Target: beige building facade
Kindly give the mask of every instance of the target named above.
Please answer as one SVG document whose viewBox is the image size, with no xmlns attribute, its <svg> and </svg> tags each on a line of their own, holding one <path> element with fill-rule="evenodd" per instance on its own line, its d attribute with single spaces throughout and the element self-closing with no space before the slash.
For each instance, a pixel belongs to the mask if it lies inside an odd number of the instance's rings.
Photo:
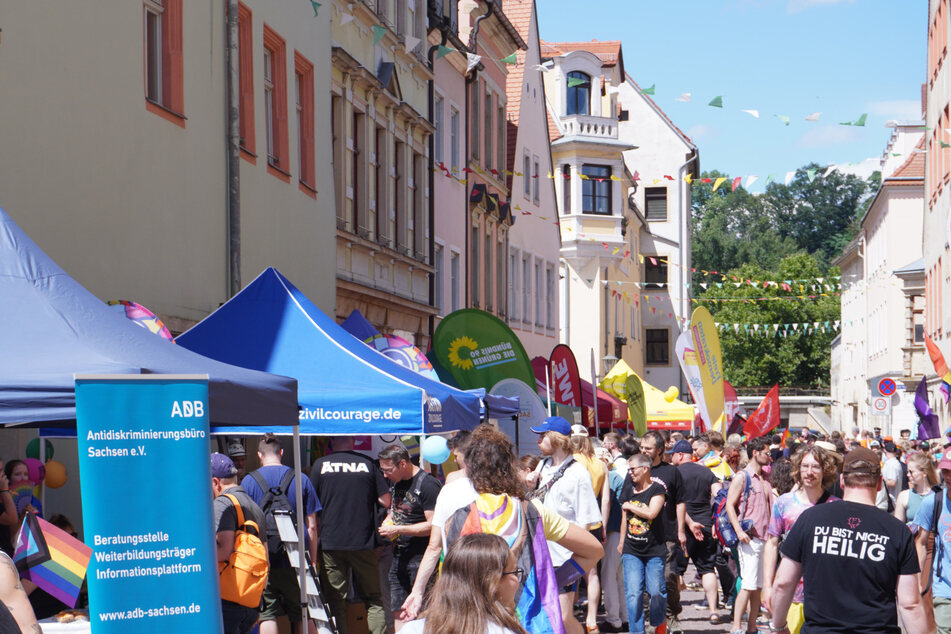
<svg viewBox="0 0 951 634">
<path fill-rule="evenodd" d="M 189 3 L 178 0 L 146 0 L 130 3 L 107 0 L 89 4 L 5 3 L 1 14 L 0 83 L 5 96 L 0 102 L 0 204 L 42 248 L 81 283 L 102 299 L 132 299 L 154 310 L 174 332 L 183 330 L 229 298 L 229 224 L 225 2 Z M 276 266 L 327 312 L 333 311 L 333 186 L 329 164 L 316 169 L 316 158 L 330 153 L 329 123 L 330 23 L 326 8 L 316 18 L 310 4 L 248 2 L 242 6 L 240 55 L 245 62 L 242 97 L 245 130 L 256 131 L 242 143 L 256 147 L 239 161 L 240 205 L 240 282 L 247 283 L 266 267 Z"/>
</svg>

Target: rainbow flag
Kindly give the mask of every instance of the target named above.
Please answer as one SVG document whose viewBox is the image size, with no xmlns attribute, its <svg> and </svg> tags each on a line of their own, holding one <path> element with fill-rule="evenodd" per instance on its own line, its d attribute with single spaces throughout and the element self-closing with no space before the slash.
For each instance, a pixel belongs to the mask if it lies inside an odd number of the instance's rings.
<svg viewBox="0 0 951 634">
<path fill-rule="evenodd" d="M 526 577 L 517 599 L 516 612 L 524 628 L 531 634 L 565 634 L 555 577 L 541 517 L 537 517 L 534 530 L 527 532 L 534 537 L 522 545 L 519 553 L 516 553 L 518 565 L 525 571 Z M 478 533 L 492 533 L 502 536 L 511 548 L 515 546 L 522 529 L 523 514 L 519 511 L 520 501 L 508 496 L 482 493 L 471 507 L 459 535 Z"/>
<path fill-rule="evenodd" d="M 951 394 L 951 373 L 945 360 L 943 355 L 938 347 L 926 333 L 925 335 L 925 341 L 928 352 L 936 372 L 941 379 L 942 383 L 939 389 L 943 395 L 946 403 L 947 403 Z"/>
<path fill-rule="evenodd" d="M 13 558 L 21 577 L 29 580 L 48 593 L 70 607 L 75 606 L 93 550 L 57 527 L 31 513 L 27 513 L 17 539 Z"/>
</svg>

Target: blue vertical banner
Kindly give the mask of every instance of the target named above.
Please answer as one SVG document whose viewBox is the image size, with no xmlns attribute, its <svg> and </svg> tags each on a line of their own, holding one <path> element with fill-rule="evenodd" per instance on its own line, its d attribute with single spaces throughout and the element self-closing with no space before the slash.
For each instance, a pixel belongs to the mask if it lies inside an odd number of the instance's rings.
<svg viewBox="0 0 951 634">
<path fill-rule="evenodd" d="M 92 630 L 104 633 L 151 632 L 222 632 L 221 607 L 214 535 L 209 450 L 208 383 L 207 375 L 76 375 L 77 435 L 85 542 L 94 550 L 87 574 Z"/>
</svg>

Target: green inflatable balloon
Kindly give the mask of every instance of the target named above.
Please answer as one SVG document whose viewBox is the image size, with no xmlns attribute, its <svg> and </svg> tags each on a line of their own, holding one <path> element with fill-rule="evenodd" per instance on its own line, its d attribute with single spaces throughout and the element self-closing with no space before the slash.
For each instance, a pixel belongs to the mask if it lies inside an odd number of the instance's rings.
<svg viewBox="0 0 951 634">
<path fill-rule="evenodd" d="M 29 458 L 39 459 L 39 452 L 40 438 L 35 438 L 28 442 L 26 450 L 26 456 Z M 46 461 L 52 458 L 54 454 L 54 449 L 52 443 L 48 440 L 46 440 Z"/>
</svg>

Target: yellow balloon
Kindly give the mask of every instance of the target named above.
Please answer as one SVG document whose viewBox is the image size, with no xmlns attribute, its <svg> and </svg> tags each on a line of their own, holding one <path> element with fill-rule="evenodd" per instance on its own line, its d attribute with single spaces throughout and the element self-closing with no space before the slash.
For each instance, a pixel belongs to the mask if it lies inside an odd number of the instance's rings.
<svg viewBox="0 0 951 634">
<path fill-rule="evenodd" d="M 671 403 L 678 398 L 679 394 L 679 389 L 675 386 L 671 386 L 665 391 L 664 396 L 665 400 L 669 403 Z"/>
<path fill-rule="evenodd" d="M 46 473 L 45 482 L 46 486 L 54 489 L 63 486 L 67 479 L 67 471 L 65 465 L 58 461 L 52 460 L 46 461 Z"/>
</svg>

